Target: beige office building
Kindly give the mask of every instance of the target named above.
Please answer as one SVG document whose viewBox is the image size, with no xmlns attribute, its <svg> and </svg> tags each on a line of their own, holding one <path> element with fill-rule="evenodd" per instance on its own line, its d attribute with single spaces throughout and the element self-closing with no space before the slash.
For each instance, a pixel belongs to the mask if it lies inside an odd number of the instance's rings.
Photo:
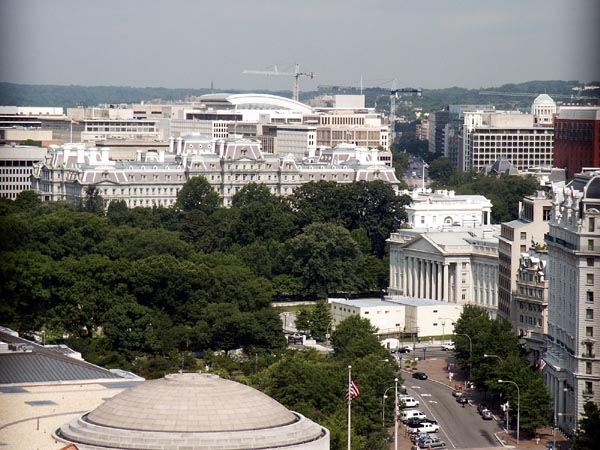
<svg viewBox="0 0 600 450">
<path fill-rule="evenodd" d="M 517 333 L 518 329 L 517 312 L 512 305 L 512 294 L 516 291 L 517 273 L 519 267 L 521 255 L 525 253 L 530 249 L 544 246 L 544 236 L 548 231 L 551 208 L 551 199 L 545 191 L 539 191 L 533 196 L 525 197 L 520 203 L 519 218 L 501 225 L 501 233 L 499 243 L 498 314 L 502 317 L 512 320 L 513 328 Z"/>
</svg>

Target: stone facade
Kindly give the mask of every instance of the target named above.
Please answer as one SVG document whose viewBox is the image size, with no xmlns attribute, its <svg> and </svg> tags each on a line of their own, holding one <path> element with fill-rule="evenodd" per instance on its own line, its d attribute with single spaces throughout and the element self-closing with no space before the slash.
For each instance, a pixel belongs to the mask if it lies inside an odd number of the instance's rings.
<svg viewBox="0 0 600 450">
<path fill-rule="evenodd" d="M 600 403 L 600 348 L 597 341 L 600 333 L 600 170 L 595 169 L 578 174 L 566 187 L 563 183 L 553 186 L 552 214 L 546 239 L 549 260 L 548 269 L 549 285 L 547 351 L 544 356 L 544 377 L 554 399 L 555 416 L 559 427 L 569 435 L 573 434 L 583 411 L 583 404 L 588 401 Z"/>
</svg>

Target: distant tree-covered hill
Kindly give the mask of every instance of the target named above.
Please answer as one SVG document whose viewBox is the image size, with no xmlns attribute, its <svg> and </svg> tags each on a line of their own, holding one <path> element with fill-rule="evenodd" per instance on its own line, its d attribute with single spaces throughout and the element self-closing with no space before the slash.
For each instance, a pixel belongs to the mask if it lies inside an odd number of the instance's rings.
<svg viewBox="0 0 600 450">
<path fill-rule="evenodd" d="M 170 102 L 183 101 L 191 97 L 210 93 L 211 89 L 176 89 L 149 87 L 141 88 L 117 86 L 35 85 L 8 83 L 0 83 L 0 105 L 23 106 L 60 106 L 64 107 L 83 106 L 93 106 L 109 103 L 135 103 L 155 101 Z M 425 112 L 436 111 L 450 104 L 492 104 L 501 109 L 525 109 L 530 106 L 536 94 L 546 93 L 558 100 L 573 102 L 578 100 L 577 96 L 579 92 L 572 89 L 583 85 L 577 80 L 568 81 L 551 80 L 549 81 L 535 81 L 478 89 L 469 89 L 454 87 L 442 89 L 424 89 L 421 97 L 407 95 L 397 100 L 398 114 L 410 114 L 416 108 L 420 108 Z M 375 107 L 382 112 L 389 112 L 389 88 L 372 87 L 364 89 L 366 106 Z M 300 99 L 304 102 L 321 95 L 350 94 L 359 94 L 359 87 L 342 89 L 331 87 L 312 91 L 301 92 Z M 585 97 L 595 97 L 595 105 L 600 97 L 600 89 L 582 92 Z M 258 92 L 291 97 L 291 91 L 251 91 Z M 518 94 L 514 96 L 502 95 L 481 95 L 480 91 L 493 91 Z M 220 92 L 240 93 L 249 91 L 231 89 L 215 91 Z M 600 85 L 599 81 L 590 84 Z M 590 102 L 584 99 L 580 102 Z"/>
</svg>

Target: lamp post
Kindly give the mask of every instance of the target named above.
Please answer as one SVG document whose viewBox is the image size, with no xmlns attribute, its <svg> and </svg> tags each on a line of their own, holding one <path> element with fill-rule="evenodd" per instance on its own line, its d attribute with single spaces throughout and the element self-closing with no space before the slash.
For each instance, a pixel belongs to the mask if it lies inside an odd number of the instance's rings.
<svg viewBox="0 0 600 450">
<path fill-rule="evenodd" d="M 332 323 L 334 322 L 330 321 L 327 326 L 326 329 L 326 333 L 325 337 L 328 342 L 330 341 L 329 329 L 330 325 L 334 324 Z"/>
<path fill-rule="evenodd" d="M 468 375 L 469 380 L 471 379 L 472 369 L 472 341 L 471 337 L 467 334 L 463 333 L 455 333 L 456 336 L 464 336 L 468 338 L 469 342 L 469 351 L 470 355 L 469 360 L 469 377 Z"/>
<path fill-rule="evenodd" d="M 444 344 L 445 340 L 445 326 L 446 320 L 452 321 L 454 319 L 446 318 L 440 318 L 442 317 L 438 318 L 441 320 L 442 328 L 442 344 Z"/>
<path fill-rule="evenodd" d="M 398 416 L 397 418 L 398 412 L 398 378 L 395 378 L 395 396 L 394 417 L 394 450 L 398 450 Z"/>
<path fill-rule="evenodd" d="M 384 429 L 385 427 L 385 400 L 387 397 L 387 393 L 390 389 L 394 389 L 396 387 L 394 386 L 389 386 L 384 392 L 382 399 L 382 424 Z"/>
<path fill-rule="evenodd" d="M 519 387 L 516 382 L 509 380 L 498 380 L 498 383 L 506 383 L 513 384 L 517 389 L 517 429 L 516 431 L 517 445 L 519 445 L 519 438 L 520 416 L 520 391 Z"/>
</svg>

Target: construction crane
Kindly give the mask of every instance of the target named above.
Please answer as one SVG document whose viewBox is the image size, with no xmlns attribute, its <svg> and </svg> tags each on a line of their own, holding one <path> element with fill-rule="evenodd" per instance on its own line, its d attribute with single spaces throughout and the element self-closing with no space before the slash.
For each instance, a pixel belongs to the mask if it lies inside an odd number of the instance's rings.
<svg viewBox="0 0 600 450">
<path fill-rule="evenodd" d="M 395 88 L 396 81 L 394 79 L 390 93 L 390 113 L 389 117 L 390 123 L 390 142 L 393 143 L 395 142 L 395 121 L 396 101 L 399 97 L 399 94 L 403 94 L 407 93 L 412 94 L 417 94 L 418 97 L 422 95 L 422 88 Z"/>
<path fill-rule="evenodd" d="M 280 72 L 276 66 L 274 66 L 274 70 L 264 71 L 266 70 L 243 70 L 243 74 L 260 75 L 289 76 L 293 76 L 295 79 L 293 89 L 293 100 L 299 101 L 299 76 L 305 76 L 311 79 L 315 77 L 315 72 L 299 72 L 299 64 L 295 64 L 295 70 L 293 73 L 289 72 Z"/>
</svg>

